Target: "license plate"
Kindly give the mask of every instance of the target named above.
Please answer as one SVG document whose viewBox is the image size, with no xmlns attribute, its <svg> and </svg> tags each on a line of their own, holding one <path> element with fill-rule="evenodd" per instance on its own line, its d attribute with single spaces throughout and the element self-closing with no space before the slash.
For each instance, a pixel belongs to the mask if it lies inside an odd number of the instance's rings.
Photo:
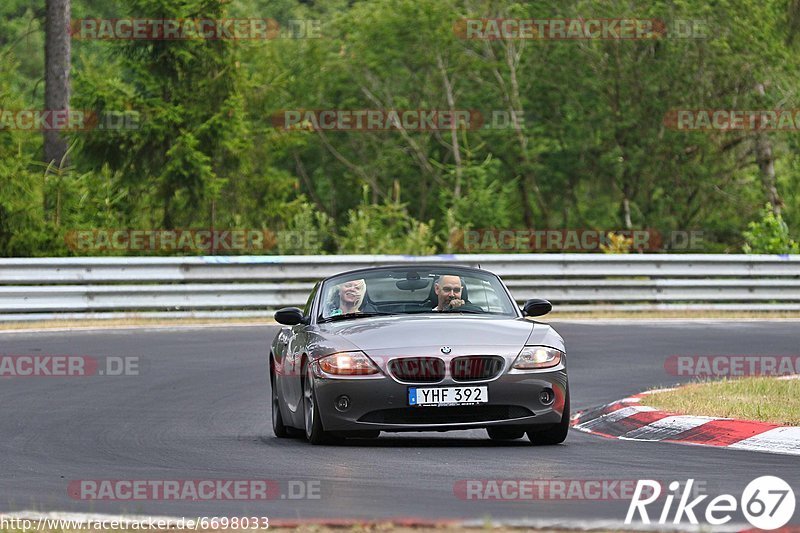
<svg viewBox="0 0 800 533">
<path fill-rule="evenodd" d="M 410 387 L 408 390 L 408 398 L 409 406 L 437 406 L 460 405 L 471 405 L 488 402 L 488 387 L 484 386 L 476 386 L 474 387 L 448 387 L 426 388 Z"/>
</svg>

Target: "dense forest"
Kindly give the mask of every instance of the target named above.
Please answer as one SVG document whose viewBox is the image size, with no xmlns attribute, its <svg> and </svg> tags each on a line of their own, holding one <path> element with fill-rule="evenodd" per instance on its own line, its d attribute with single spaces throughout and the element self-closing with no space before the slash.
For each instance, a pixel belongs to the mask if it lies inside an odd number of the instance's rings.
<svg viewBox="0 0 800 533">
<path fill-rule="evenodd" d="M 62 129 L 69 150 L 61 160 L 45 161 L 42 129 L 20 127 L 20 110 L 44 110 L 46 0 L 4 0 L 0 5 L 0 256 L 209 253 L 180 247 L 105 247 L 95 236 L 115 230 L 238 230 L 263 232 L 268 244 L 211 253 L 446 253 L 466 251 L 564 251 L 557 247 L 493 246 L 482 238 L 500 231 L 570 230 L 620 234 L 601 248 L 610 252 L 636 251 L 625 237 L 642 228 L 659 232 L 662 244 L 645 252 L 796 253 L 800 233 L 800 114 L 793 124 L 800 94 L 800 3 L 796 0 L 729 0 L 506 2 L 483 0 L 72 0 L 73 30 L 89 19 L 269 19 L 268 38 L 107 39 L 77 34 L 71 40 L 70 107 L 94 117 L 89 127 Z M 656 20 L 658 30 L 642 38 L 587 38 L 539 34 L 539 39 L 476 31 L 471 23 L 485 19 L 538 20 Z M 416 127 L 415 121 L 388 122 L 382 127 L 322 127 L 325 109 L 341 121 L 358 113 L 377 112 L 376 124 L 395 111 L 414 110 L 466 116 L 466 120 L 445 127 Z M 740 111 L 745 118 L 738 126 L 700 120 L 702 110 Z M 666 235 L 702 234 L 693 247 L 678 246 Z M 763 113 L 770 110 L 787 119 L 765 124 Z"/>
</svg>

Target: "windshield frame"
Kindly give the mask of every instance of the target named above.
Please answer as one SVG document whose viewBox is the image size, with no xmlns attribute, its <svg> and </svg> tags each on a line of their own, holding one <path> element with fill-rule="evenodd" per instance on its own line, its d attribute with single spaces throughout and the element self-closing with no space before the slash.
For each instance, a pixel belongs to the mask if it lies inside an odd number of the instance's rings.
<svg viewBox="0 0 800 533">
<path fill-rule="evenodd" d="M 327 317 L 323 315 L 324 301 L 331 287 L 342 283 L 344 279 L 362 277 L 366 280 L 370 278 L 385 278 L 389 276 L 380 276 L 381 272 L 416 271 L 423 277 L 442 271 L 456 275 L 477 278 L 485 277 L 492 284 L 496 282 L 501 290 L 494 291 L 498 298 L 505 298 L 506 302 L 510 304 L 512 312 L 486 312 L 482 313 L 468 312 L 461 313 L 455 312 L 442 313 L 442 315 L 459 315 L 474 317 L 501 317 L 509 319 L 516 319 L 524 317 L 519 306 L 506 285 L 500 277 L 492 272 L 486 270 L 464 266 L 456 266 L 445 264 L 415 264 L 411 263 L 358 269 L 342 272 L 324 279 L 320 281 L 312 312 L 311 318 L 314 324 L 326 324 L 339 321 L 332 321 Z M 439 314 L 432 310 L 428 312 L 388 313 L 376 316 L 380 318 L 386 316 L 420 316 L 434 314 Z M 370 317 L 353 315 L 353 319 Z"/>
</svg>

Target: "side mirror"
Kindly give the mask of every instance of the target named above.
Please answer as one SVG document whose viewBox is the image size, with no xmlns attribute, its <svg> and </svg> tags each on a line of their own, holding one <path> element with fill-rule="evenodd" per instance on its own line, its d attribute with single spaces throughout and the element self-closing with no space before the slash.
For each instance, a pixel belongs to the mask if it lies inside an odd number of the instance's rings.
<svg viewBox="0 0 800 533">
<path fill-rule="evenodd" d="M 522 309 L 523 315 L 532 317 L 545 315 L 552 310 L 552 305 L 549 301 L 542 299 L 531 299 L 526 301 Z"/>
<path fill-rule="evenodd" d="M 286 307 L 276 311 L 274 317 L 277 322 L 283 325 L 293 326 L 304 322 L 305 317 L 301 309 L 294 307 Z"/>
</svg>

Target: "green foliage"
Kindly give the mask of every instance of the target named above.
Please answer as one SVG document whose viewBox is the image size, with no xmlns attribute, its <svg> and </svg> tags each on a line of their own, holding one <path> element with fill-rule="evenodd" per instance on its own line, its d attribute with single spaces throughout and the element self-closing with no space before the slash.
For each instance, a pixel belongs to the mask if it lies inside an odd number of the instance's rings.
<svg viewBox="0 0 800 533">
<path fill-rule="evenodd" d="M 633 243 L 633 239 L 620 234 L 609 232 L 606 236 L 608 243 L 606 244 L 600 244 L 600 249 L 606 254 L 626 254 L 630 253 Z"/>
<path fill-rule="evenodd" d="M 273 18 L 285 27 L 293 20 L 320 20 L 322 38 L 258 40 L 110 41 L 73 40 L 72 107 L 104 114 L 123 112 L 139 118 L 130 128 L 70 132 L 70 165 L 48 174 L 41 165 L 41 133 L 0 129 L 0 256 L 69 254 L 63 238 L 70 230 L 97 228 L 266 228 L 279 237 L 269 253 L 429 253 L 456 251 L 457 234 L 468 229 L 656 229 L 666 236 L 672 231 L 702 230 L 705 252 L 735 252 L 746 229 L 746 250 L 761 253 L 797 252 L 789 236 L 800 231 L 800 142 L 796 133 L 679 131 L 664 124 L 665 115 L 676 109 L 797 109 L 800 90 L 799 22 L 785 1 L 743 2 L 581 0 L 530 2 L 466 2 L 459 0 L 300 1 L 296 0 L 72 0 L 73 18 Z M 454 30 L 462 19 L 496 17 L 703 20 L 707 37 L 636 40 L 464 40 Z M 8 0 L 0 7 L 0 110 L 43 108 L 43 3 Z M 338 110 L 379 109 L 471 110 L 481 112 L 487 126 L 455 131 L 285 131 L 272 125 L 273 114 L 295 109 Z M 775 184 L 761 176 L 754 149 L 759 138 L 768 140 L 775 158 Z M 761 221 L 748 224 L 776 186 L 787 221 L 764 214 Z M 498 127 L 497 116 L 507 122 L 512 112 L 522 119 L 518 127 Z"/>
<path fill-rule="evenodd" d="M 48 217 L 43 200 L 43 172 L 37 168 L 37 153 L 41 146 L 41 140 L 39 136 L 32 138 L 24 132 L 0 128 L 0 256 L 26 256 L 45 255 L 52 250 L 58 249 L 57 243 L 54 237 L 54 222 Z M 15 88 L 15 80 L 19 79 L 19 64 L 12 54 L 0 54 L 0 71 L 5 74 L 0 76 L 0 110 L 24 108 L 25 104 L 22 96 Z"/>
<path fill-rule="evenodd" d="M 41 196 L 41 176 L 27 170 L 24 159 L 20 157 L 10 158 L 2 157 L 0 161 L 0 256 L 34 256 L 52 248 L 53 224 L 45 221 Z"/>
<path fill-rule="evenodd" d="M 516 184 L 514 180 L 503 183 L 504 177 L 501 170 L 501 164 L 498 160 L 488 157 L 478 165 L 468 164 L 463 167 L 461 177 L 463 189 L 460 196 L 456 197 L 451 189 L 443 189 L 441 196 L 443 203 L 448 206 L 452 212 L 453 221 L 463 230 L 475 228 L 485 229 L 506 228 L 515 220 L 514 212 L 514 196 Z M 451 167 L 449 173 L 452 180 L 457 171 Z"/>
<path fill-rule="evenodd" d="M 438 242 L 444 242 L 443 250 L 448 253 L 462 251 L 464 231 L 473 230 L 508 229 L 513 222 L 519 218 L 515 216 L 516 204 L 515 200 L 516 186 L 515 179 L 502 184 L 501 163 L 490 156 L 478 164 L 466 163 L 461 170 L 460 178 L 456 178 L 457 169 L 450 165 L 448 172 L 451 182 L 460 179 L 462 190 L 458 196 L 449 188 L 443 189 L 440 195 L 440 203 L 448 207 L 444 216 L 444 223 Z"/>
<path fill-rule="evenodd" d="M 390 203 L 378 205 L 364 203 L 349 213 L 349 219 L 337 241 L 339 253 L 350 254 L 386 254 L 429 255 L 435 253 L 434 238 L 432 223 L 423 223 L 410 216 L 404 204 Z"/>
<path fill-rule="evenodd" d="M 750 222 L 748 226 L 748 230 L 743 233 L 746 243 L 743 247 L 743 251 L 748 254 L 795 254 L 800 253 L 800 243 L 791 239 L 788 228 L 781 215 L 776 215 L 770 205 L 766 204 L 761 214 L 761 220 Z"/>
<path fill-rule="evenodd" d="M 288 255 L 294 254 L 315 255 L 324 254 L 335 249 L 334 223 L 333 219 L 323 212 L 314 210 L 313 206 L 304 203 L 301 210 L 291 218 L 284 231 L 285 237 L 277 239 L 277 253 Z"/>
</svg>

